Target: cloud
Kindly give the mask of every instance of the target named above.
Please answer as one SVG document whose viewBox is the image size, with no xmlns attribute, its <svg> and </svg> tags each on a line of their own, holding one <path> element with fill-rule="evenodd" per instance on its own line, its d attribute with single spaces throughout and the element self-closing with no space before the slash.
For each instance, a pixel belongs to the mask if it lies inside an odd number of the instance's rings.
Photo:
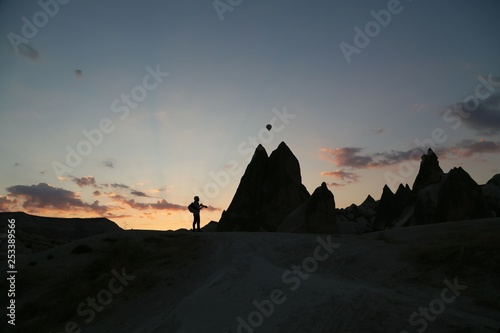
<svg viewBox="0 0 500 333">
<path fill-rule="evenodd" d="M 335 178 L 342 181 L 342 183 L 332 182 L 328 183 L 329 186 L 344 186 L 353 183 L 357 182 L 359 179 L 359 175 L 355 173 L 351 172 L 348 172 L 340 170 L 336 170 L 334 171 L 330 171 L 322 172 L 321 175 Z"/>
<path fill-rule="evenodd" d="M 0 195 L 0 211 L 5 212 L 9 212 L 16 211 L 18 210 L 17 206 L 18 202 L 16 199 L 9 199 L 8 197 Z"/>
<path fill-rule="evenodd" d="M 452 106 L 447 110 L 443 112 L 443 115 L 448 114 L 447 119 L 452 119 L 452 117 L 456 117 L 457 121 L 461 120 L 468 128 L 475 130 L 479 135 L 489 136 L 498 135 L 500 132 L 500 92 L 496 92 L 484 100 L 476 99 L 471 99 L 466 102 L 458 103 Z"/>
<path fill-rule="evenodd" d="M 463 157 L 471 157 L 478 154 L 499 153 L 500 151 L 500 142 L 489 141 L 484 139 L 478 141 L 468 140 L 464 140 L 458 143 L 456 147 L 449 148 L 437 151 L 442 155 L 450 157 L 454 156 Z M 448 155 L 453 155 L 449 156 Z"/>
<path fill-rule="evenodd" d="M 97 197 L 97 196 L 101 196 L 102 194 L 99 190 L 95 190 L 93 193 L 93 195 Z"/>
<path fill-rule="evenodd" d="M 98 185 L 97 185 L 94 177 L 92 176 L 88 176 L 86 177 L 81 177 L 79 178 L 75 177 L 71 177 L 73 182 L 75 182 L 79 187 L 83 187 L 88 186 L 98 187 Z"/>
<path fill-rule="evenodd" d="M 163 199 L 156 202 L 157 203 L 150 204 L 151 206 L 151 208 L 159 210 L 185 210 L 187 209 L 186 206 L 180 205 L 175 204 L 167 202 L 165 199 Z"/>
<path fill-rule="evenodd" d="M 29 45 L 25 43 L 21 43 L 18 47 L 19 54 L 31 60 L 37 60 L 40 58 L 40 54 L 36 49 Z"/>
<path fill-rule="evenodd" d="M 119 194 L 114 194 L 110 196 L 110 197 L 117 202 L 128 205 L 130 207 L 137 210 L 158 210 L 183 211 L 187 211 L 187 206 L 171 203 L 163 199 L 157 201 L 152 203 L 146 203 L 138 202 L 134 199 L 128 199 L 124 196 Z M 209 206 L 206 210 L 211 211 L 220 211 L 220 209 L 213 207 Z"/>
<path fill-rule="evenodd" d="M 347 167 L 360 169 L 373 168 L 388 166 L 400 163 L 411 158 L 420 157 L 421 153 L 420 149 L 416 148 L 408 151 L 397 151 L 393 150 L 391 151 L 366 155 L 361 154 L 363 149 L 358 147 L 346 147 L 334 149 L 324 148 L 320 150 L 322 158 L 327 160 L 339 167 Z"/>
<path fill-rule="evenodd" d="M 114 161 L 110 159 L 105 159 L 107 160 L 102 161 L 102 165 L 108 168 L 113 169 L 116 167 L 115 163 Z"/>
<path fill-rule="evenodd" d="M 334 171 L 322 172 L 321 175 L 332 177 L 341 180 L 346 180 L 357 181 L 359 177 L 356 173 L 341 171 L 343 170 L 336 170 Z"/>
<path fill-rule="evenodd" d="M 108 212 L 108 207 L 104 206 L 101 206 L 97 200 L 90 204 L 83 201 L 80 197 L 78 193 L 59 188 L 54 187 L 45 183 L 38 183 L 40 184 L 27 186 L 23 185 L 17 185 L 6 188 L 10 195 L 8 196 L 24 202 L 21 206 L 29 212 L 43 209 L 64 211 L 73 212 L 79 209 L 86 212 L 91 212 L 103 216 Z"/>
<path fill-rule="evenodd" d="M 322 156 L 336 165 L 340 167 L 366 168 L 374 163 L 373 158 L 369 156 L 360 156 L 359 154 L 363 148 L 349 147 L 335 149 L 323 148 L 321 150 Z"/>
<path fill-rule="evenodd" d="M 20 167 L 23 165 L 21 163 L 17 162 L 13 164 L 13 167 Z"/>
<path fill-rule="evenodd" d="M 114 188 L 123 189 L 129 189 L 130 187 L 128 185 L 116 183 L 112 183 L 114 184 L 108 184 L 105 186 L 110 186 Z"/>
<path fill-rule="evenodd" d="M 339 167 L 358 169 L 364 169 L 385 167 L 394 165 L 411 160 L 420 160 L 421 155 L 427 153 L 427 148 L 418 147 L 404 151 L 396 150 L 370 154 L 362 154 L 363 149 L 358 147 L 335 148 L 337 149 L 323 148 L 320 150 L 321 158 L 330 162 Z M 500 142 L 496 142 L 484 139 L 478 141 L 470 140 L 464 140 L 452 147 L 438 147 L 433 149 L 440 159 L 448 159 L 460 157 L 465 158 L 481 154 L 496 153 L 500 152 Z M 332 176 L 335 174 L 323 174 L 328 176 Z"/>
<path fill-rule="evenodd" d="M 413 105 L 413 109 L 418 112 L 423 111 L 429 108 L 429 106 L 427 104 L 423 103 L 416 103 Z"/>
<path fill-rule="evenodd" d="M 141 197 L 151 197 L 149 196 L 145 193 L 141 191 L 134 190 L 133 189 L 130 193 L 133 195 Z"/>
</svg>

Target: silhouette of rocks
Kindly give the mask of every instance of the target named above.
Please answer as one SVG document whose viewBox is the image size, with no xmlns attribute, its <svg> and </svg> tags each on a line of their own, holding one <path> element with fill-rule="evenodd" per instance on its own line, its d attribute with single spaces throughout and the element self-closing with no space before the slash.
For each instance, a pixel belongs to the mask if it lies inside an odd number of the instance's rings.
<svg viewBox="0 0 500 333">
<path fill-rule="evenodd" d="M 500 216 L 500 174 L 497 174 L 490 179 L 486 184 L 481 187 L 487 205 L 489 210 L 493 216 L 498 217 Z"/>
<path fill-rule="evenodd" d="M 485 199 L 479 185 L 471 178 L 469 174 L 460 167 L 449 170 L 439 192 L 439 197 L 436 209 L 435 220 L 437 222 L 455 221 L 469 219 L 482 218 L 489 217 Z"/>
<path fill-rule="evenodd" d="M 217 231 L 275 231 L 286 217 L 309 198 L 310 194 L 302 183 L 299 162 L 285 143 L 281 142 L 275 151 L 274 150 L 268 158 L 267 153 L 262 145 L 258 146 L 250 163 L 246 169 L 231 203 L 227 210 L 223 212 L 218 227 Z"/>
<path fill-rule="evenodd" d="M 414 211 L 415 196 L 407 183 L 404 187 L 401 183 L 395 194 L 394 198 L 393 207 L 392 206 L 393 212 L 392 221 L 388 221 L 389 223 L 385 226 L 390 228 L 398 225 L 402 226 L 406 224 L 410 219 Z"/>
<path fill-rule="evenodd" d="M 217 231 L 260 231 L 259 221 L 263 218 L 262 210 L 263 202 L 262 186 L 265 182 L 266 172 L 268 157 L 266 150 L 261 144 L 256 149 L 253 156 L 242 177 L 236 192 L 227 210 L 223 212 L 217 227 Z"/>
<path fill-rule="evenodd" d="M 419 171 L 411 189 L 408 185 L 401 184 L 395 193 L 385 184 L 380 200 L 376 201 L 370 196 L 359 206 L 353 204 L 345 209 L 336 209 L 333 195 L 324 183 L 310 195 L 302 184 L 299 162 L 283 141 L 269 157 L 262 146 L 258 146 L 227 211 L 224 210 L 217 231 L 278 231 L 304 233 L 361 233 L 398 227 L 496 216 L 500 216 L 500 174 L 495 176 L 484 185 L 479 186 L 463 168 L 454 168 L 445 174 L 440 166 L 437 155 L 430 149 L 422 157 Z"/>
<path fill-rule="evenodd" d="M 421 156 L 421 161 L 419 171 L 412 188 L 415 193 L 417 193 L 424 188 L 432 184 L 438 183 L 441 179 L 444 173 L 439 164 L 438 158 L 431 148 L 429 148 L 428 153 Z"/>
<path fill-rule="evenodd" d="M 340 233 L 336 223 L 336 213 L 334 197 L 333 193 L 327 188 L 326 183 L 323 182 L 303 204 L 288 215 L 278 228 L 278 232 L 311 233 Z"/>
<path fill-rule="evenodd" d="M 372 217 L 376 214 L 376 210 L 378 206 L 377 200 L 376 202 L 371 195 L 368 195 L 367 197 L 359 207 L 359 214 L 365 217 Z"/>
<path fill-rule="evenodd" d="M 216 232 L 217 230 L 218 224 L 219 223 L 215 221 L 211 221 L 203 227 L 201 229 L 202 232 Z"/>
<path fill-rule="evenodd" d="M 384 185 L 381 197 L 379 203 L 377 212 L 373 226 L 373 230 L 382 230 L 386 228 L 386 226 L 391 224 L 394 218 L 393 208 L 395 199 L 395 195 L 390 189 L 387 185 Z"/>
<path fill-rule="evenodd" d="M 487 206 L 486 201 L 481 188 L 470 176 L 466 171 L 460 167 L 451 169 L 449 173 L 445 174 L 439 182 L 428 186 L 420 190 L 417 199 L 413 224 L 423 224 L 454 221 L 470 219 L 487 217 L 491 216 Z"/>
<path fill-rule="evenodd" d="M 285 143 L 281 142 L 277 149 L 271 153 L 268 164 L 266 181 L 263 187 L 264 193 L 264 213 L 266 218 L 263 221 L 264 230 L 275 231 L 285 218 L 294 210 L 307 200 L 311 196 L 302 182 L 299 162 Z"/>
<path fill-rule="evenodd" d="M 337 209 L 337 223 L 340 233 L 347 234 L 360 234 L 365 232 L 372 231 L 378 205 L 378 201 L 375 201 L 369 194 L 362 204 L 358 206 L 353 204 L 344 209 Z"/>
</svg>

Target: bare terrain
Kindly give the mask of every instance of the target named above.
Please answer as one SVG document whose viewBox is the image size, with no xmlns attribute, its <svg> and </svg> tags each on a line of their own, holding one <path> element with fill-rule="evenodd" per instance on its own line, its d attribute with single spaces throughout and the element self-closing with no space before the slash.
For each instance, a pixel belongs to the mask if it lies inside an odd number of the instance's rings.
<svg viewBox="0 0 500 333">
<path fill-rule="evenodd" d="M 93 236 L 32 253 L 18 254 L 17 299 L 17 332 L 173 332 L 183 333 L 202 332 L 350 332 L 453 332 L 496 333 L 500 326 L 500 220 L 495 218 L 394 229 L 358 235 L 316 235 L 277 233 L 203 232 L 120 231 Z"/>
</svg>

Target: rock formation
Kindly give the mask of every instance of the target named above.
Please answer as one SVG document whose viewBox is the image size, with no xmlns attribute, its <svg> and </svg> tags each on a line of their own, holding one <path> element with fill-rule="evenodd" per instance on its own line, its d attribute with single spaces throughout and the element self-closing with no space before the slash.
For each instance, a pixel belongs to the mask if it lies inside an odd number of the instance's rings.
<svg viewBox="0 0 500 333">
<path fill-rule="evenodd" d="M 485 198 L 486 203 L 490 212 L 492 216 L 500 217 L 500 174 L 496 174 L 494 177 L 489 180 L 486 184 L 481 186 L 482 191 Z"/>
<path fill-rule="evenodd" d="M 451 169 L 440 188 L 434 221 L 439 222 L 455 221 L 469 219 L 490 217 L 487 210 L 486 202 L 481 189 L 479 185 L 471 178 L 469 174 L 460 167 Z"/>
<path fill-rule="evenodd" d="M 345 209 L 336 209 L 333 195 L 324 183 L 310 196 L 301 181 L 299 162 L 283 141 L 269 157 L 262 145 L 258 146 L 250 163 L 247 168 L 228 210 L 224 210 L 217 231 L 276 231 L 306 233 L 361 233 L 398 227 L 496 216 L 500 216 L 500 174 L 492 178 L 487 184 L 480 186 L 461 168 L 453 168 L 447 174 L 441 169 L 437 155 L 430 149 L 422 157 L 418 174 L 411 190 L 409 186 L 401 184 L 395 193 L 385 184 L 380 200 L 376 201 L 370 196 L 359 206 L 353 204 Z"/>
<path fill-rule="evenodd" d="M 327 188 L 326 183 L 323 182 L 303 204 L 288 215 L 278 228 L 278 232 L 311 233 L 339 233 L 336 222 L 336 214 L 334 197 L 332 192 Z"/>
<path fill-rule="evenodd" d="M 449 173 L 443 174 L 438 182 L 432 183 L 420 189 L 417 194 L 414 217 L 411 223 L 419 225 L 440 222 L 444 222 L 487 217 L 492 215 L 488 211 L 486 201 L 480 186 L 474 181 L 466 171 L 460 167 L 451 169 Z"/>
<path fill-rule="evenodd" d="M 337 209 L 337 226 L 341 234 L 359 234 L 371 231 L 373 230 L 373 225 L 379 202 L 374 200 L 369 194 L 360 206 L 353 204 L 344 209 Z"/>
<path fill-rule="evenodd" d="M 227 210 L 223 212 L 217 228 L 218 231 L 260 231 L 259 221 L 263 218 L 262 209 L 262 185 L 265 181 L 266 170 L 268 159 L 267 153 L 263 146 L 259 145 L 256 149 L 252 158 L 246 169 L 235 194 Z"/>
<path fill-rule="evenodd" d="M 386 184 L 383 189 L 377 212 L 373 226 L 373 230 L 382 230 L 392 223 L 394 216 L 393 212 L 394 200 L 395 195 Z"/>
<path fill-rule="evenodd" d="M 438 157 L 430 147 L 428 153 L 421 156 L 421 161 L 419 171 L 414 183 L 412 189 L 416 194 L 422 189 L 432 184 L 438 183 L 441 179 L 444 173 L 439 164 Z"/>
<path fill-rule="evenodd" d="M 309 193 L 302 183 L 299 162 L 285 143 L 283 141 L 274 152 L 268 157 L 267 153 L 262 145 L 258 146 L 250 163 L 246 169 L 231 203 L 228 208 L 222 215 L 218 227 L 217 231 L 275 231 L 286 217 L 309 198 Z"/>
</svg>

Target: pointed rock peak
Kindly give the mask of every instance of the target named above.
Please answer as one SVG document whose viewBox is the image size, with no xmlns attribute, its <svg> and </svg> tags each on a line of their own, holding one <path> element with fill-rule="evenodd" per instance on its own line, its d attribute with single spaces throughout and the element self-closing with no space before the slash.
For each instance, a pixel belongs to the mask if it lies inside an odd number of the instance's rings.
<svg viewBox="0 0 500 333">
<path fill-rule="evenodd" d="M 444 173 L 439 164 L 438 157 L 430 147 L 427 154 L 422 155 L 421 160 L 419 171 L 417 176 L 413 185 L 413 192 L 417 193 L 422 189 L 432 184 L 436 183 L 440 181 Z"/>
<path fill-rule="evenodd" d="M 279 145 L 278 144 L 277 150 L 281 149 L 285 149 L 290 150 L 289 148 L 283 140 Z"/>
<path fill-rule="evenodd" d="M 403 184 L 400 184 L 396 192 L 396 195 L 400 194 L 405 193 L 411 192 L 411 190 L 408 185 L 407 183 L 405 187 Z"/>
<path fill-rule="evenodd" d="M 270 154 L 272 155 L 276 155 L 283 156 L 290 155 L 294 156 L 294 155 L 288 146 L 283 142 L 281 142 L 277 148 Z"/>
<path fill-rule="evenodd" d="M 381 195 L 388 194 L 392 194 L 390 195 L 394 194 L 388 186 L 389 185 L 384 185 L 383 190 L 383 194 Z"/>
<path fill-rule="evenodd" d="M 375 204 L 376 201 L 375 201 L 371 195 L 368 195 L 367 197 L 360 206 L 368 206 L 374 204 Z"/>
<path fill-rule="evenodd" d="M 455 167 L 451 169 L 448 175 L 448 177 L 457 177 L 469 179 L 473 180 L 467 172 L 461 167 Z"/>
<path fill-rule="evenodd" d="M 267 159 L 268 157 L 267 151 L 265 149 L 260 143 L 256 148 L 256 149 L 252 158 L 252 161 L 257 158 L 263 158 L 263 157 Z"/>
</svg>

